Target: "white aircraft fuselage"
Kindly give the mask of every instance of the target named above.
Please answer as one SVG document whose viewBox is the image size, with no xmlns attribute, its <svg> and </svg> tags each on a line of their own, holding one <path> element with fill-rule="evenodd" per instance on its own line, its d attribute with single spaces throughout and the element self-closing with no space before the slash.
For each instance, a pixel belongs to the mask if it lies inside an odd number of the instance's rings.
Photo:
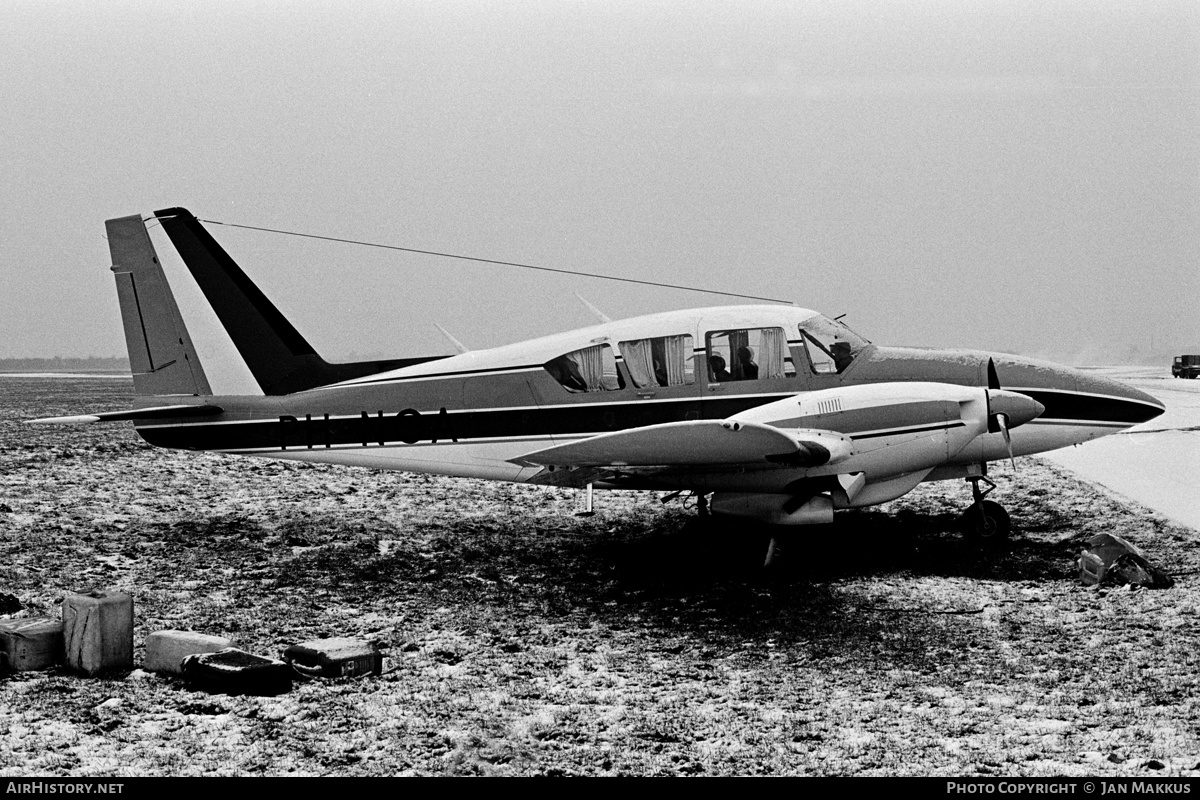
<svg viewBox="0 0 1200 800">
<path fill-rule="evenodd" d="M 134 410 L 87 419 L 132 419 L 140 436 L 156 446 L 516 482 L 715 493 L 712 510 L 788 524 L 830 520 L 833 509 L 887 502 L 928 480 L 981 477 L 989 462 L 1078 444 L 1125 429 L 1163 413 L 1163 404 L 1143 392 L 1080 370 L 1005 354 L 879 346 L 811 310 L 779 305 L 708 307 L 619 320 L 519 343 L 445 357 L 342 365 L 324 363 L 186 210 L 156 212 L 262 388 L 264 396 L 212 395 L 139 216 L 109 221 L 109 235 L 137 393 Z"/>
</svg>

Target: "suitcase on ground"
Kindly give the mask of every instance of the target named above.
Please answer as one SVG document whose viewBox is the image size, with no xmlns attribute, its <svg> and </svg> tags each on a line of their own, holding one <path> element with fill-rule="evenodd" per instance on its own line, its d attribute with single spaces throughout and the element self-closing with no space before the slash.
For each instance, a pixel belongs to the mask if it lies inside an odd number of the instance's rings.
<svg viewBox="0 0 1200 800">
<path fill-rule="evenodd" d="M 163 630 L 150 633 L 146 638 L 143 668 L 148 671 L 180 675 L 183 658 L 190 655 L 216 652 L 233 646 L 233 642 L 227 638 L 189 631 L 171 630 Z"/>
<path fill-rule="evenodd" d="M 321 677 L 330 678 L 356 676 L 369 674 L 378 675 L 382 672 L 382 654 L 372 643 L 349 638 L 330 638 L 306 642 L 288 647 L 282 654 L 283 659 L 287 662 L 303 677 Z"/>
<path fill-rule="evenodd" d="M 214 693 L 234 695 L 276 695 L 288 692 L 292 687 L 292 668 L 284 662 L 276 659 L 256 655 L 231 647 L 212 653 L 194 654 L 182 658 L 181 672 L 189 684 L 195 688 Z"/>
</svg>

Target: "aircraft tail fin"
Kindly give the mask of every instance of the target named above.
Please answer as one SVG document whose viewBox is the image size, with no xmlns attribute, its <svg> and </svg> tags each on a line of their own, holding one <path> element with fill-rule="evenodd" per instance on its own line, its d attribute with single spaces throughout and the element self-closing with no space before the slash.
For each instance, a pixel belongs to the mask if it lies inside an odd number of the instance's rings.
<svg viewBox="0 0 1200 800">
<path fill-rule="evenodd" d="M 107 235 L 136 395 L 211 395 L 212 391 L 204 372 L 141 216 L 135 215 L 106 221 Z"/>
<path fill-rule="evenodd" d="M 182 208 L 169 208 L 154 213 L 263 392 L 268 395 L 283 395 L 432 360 L 443 356 L 375 361 L 332 363 L 325 361 L 241 269 L 194 215 Z"/>
</svg>

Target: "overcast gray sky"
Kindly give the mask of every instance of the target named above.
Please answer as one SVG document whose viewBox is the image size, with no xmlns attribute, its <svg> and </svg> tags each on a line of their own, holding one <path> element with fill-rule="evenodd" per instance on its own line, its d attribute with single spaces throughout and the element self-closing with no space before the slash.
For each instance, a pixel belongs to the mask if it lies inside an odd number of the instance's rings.
<svg viewBox="0 0 1200 800">
<path fill-rule="evenodd" d="M 879 343 L 1009 350 L 1095 364 L 1132 348 L 1200 352 L 1200 2 L 1146 2 L 650 2 L 107 2 L 95 4 L 10 0 L 0 5 L 0 357 L 125 353 L 103 220 L 180 204 L 202 218 L 778 297 L 837 316 Z M 578 292 L 613 317 L 726 302 L 723 298 L 527 272 L 224 228 L 211 231 L 324 355 L 417 355 L 451 351 L 432 324 L 439 322 L 470 347 L 486 347 L 594 322 L 572 294 Z"/>
</svg>

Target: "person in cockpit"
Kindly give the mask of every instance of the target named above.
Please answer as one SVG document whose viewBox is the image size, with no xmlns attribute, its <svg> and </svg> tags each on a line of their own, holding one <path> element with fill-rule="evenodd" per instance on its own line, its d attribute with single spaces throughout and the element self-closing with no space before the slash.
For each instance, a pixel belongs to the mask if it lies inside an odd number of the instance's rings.
<svg viewBox="0 0 1200 800">
<path fill-rule="evenodd" d="M 545 364 L 546 370 L 561 384 L 570 392 L 585 392 L 589 391 L 588 385 L 579 372 L 573 361 L 568 356 L 564 355 L 551 360 Z"/>
<path fill-rule="evenodd" d="M 834 341 L 830 347 L 830 352 L 834 360 L 836 371 L 839 374 L 845 370 L 853 360 L 852 348 L 849 342 L 841 341 Z"/>
</svg>

